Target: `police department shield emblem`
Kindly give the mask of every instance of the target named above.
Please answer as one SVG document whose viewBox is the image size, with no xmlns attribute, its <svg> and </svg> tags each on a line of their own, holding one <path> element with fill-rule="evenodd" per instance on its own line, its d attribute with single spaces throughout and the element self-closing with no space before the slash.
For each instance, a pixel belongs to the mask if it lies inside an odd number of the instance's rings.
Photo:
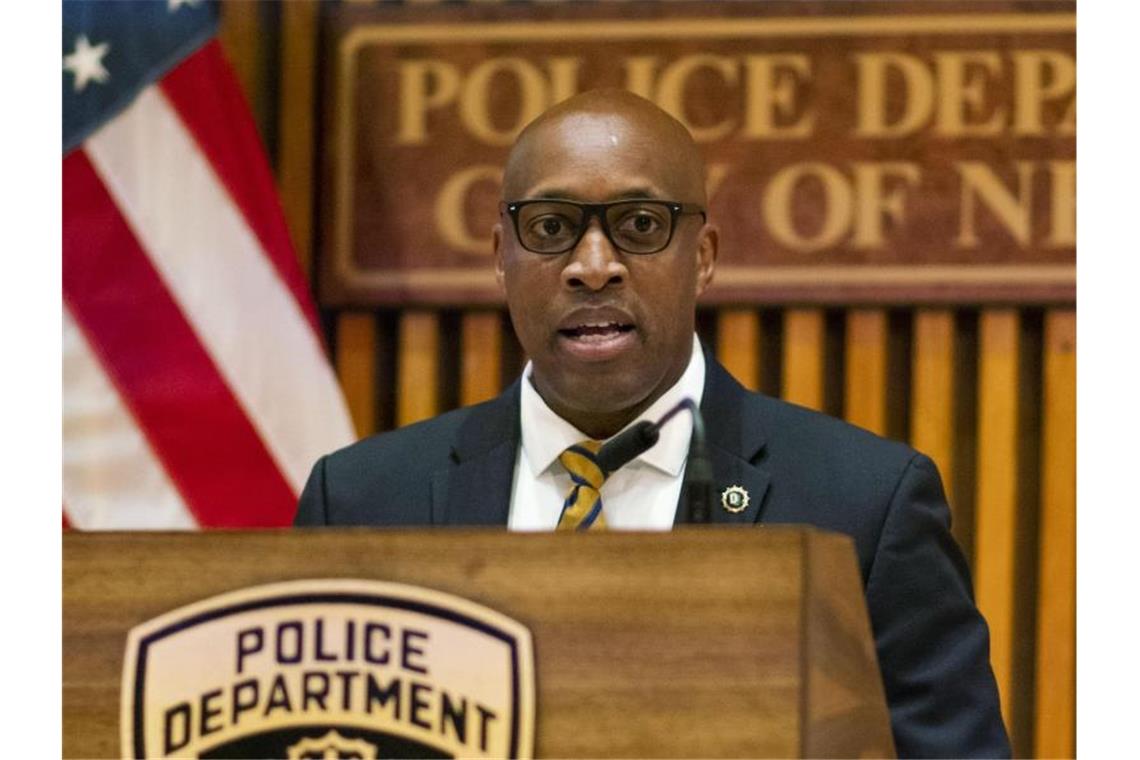
<svg viewBox="0 0 1140 760">
<path fill-rule="evenodd" d="M 534 677 L 531 636 L 523 625 L 494 611 L 452 595 L 402 584 L 354 580 L 312 580 L 259 586 L 207 599 L 141 624 L 129 633 L 123 673 L 121 737 L 124 757 L 206 757 L 353 758 L 403 757 L 530 757 L 533 751 Z"/>
</svg>

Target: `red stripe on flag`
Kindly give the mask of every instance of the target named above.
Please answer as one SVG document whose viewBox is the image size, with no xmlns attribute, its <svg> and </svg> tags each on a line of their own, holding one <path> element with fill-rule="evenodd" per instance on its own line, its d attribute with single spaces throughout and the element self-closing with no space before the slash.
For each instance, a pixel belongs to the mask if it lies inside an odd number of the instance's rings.
<svg viewBox="0 0 1140 760">
<path fill-rule="evenodd" d="M 64 531 L 68 531 L 72 529 L 71 525 L 65 510 L 65 507 L 62 513 L 62 528 Z"/>
<path fill-rule="evenodd" d="M 63 160 L 63 292 L 68 306 L 189 508 L 204 527 L 251 527 L 288 525 L 294 513 L 297 500 L 240 406 L 118 210 L 84 151 L 78 149 Z"/>
<path fill-rule="evenodd" d="M 215 170 L 281 278 L 291 292 L 319 339 L 322 333 L 306 280 L 298 264 L 263 147 L 240 86 L 225 58 L 219 43 L 214 39 L 167 74 L 160 82 L 161 89 Z"/>
</svg>

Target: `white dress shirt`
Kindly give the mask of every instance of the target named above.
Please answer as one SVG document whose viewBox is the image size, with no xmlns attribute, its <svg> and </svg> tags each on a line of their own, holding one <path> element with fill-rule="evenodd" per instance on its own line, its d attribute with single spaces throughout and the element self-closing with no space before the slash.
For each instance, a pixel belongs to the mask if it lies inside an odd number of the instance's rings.
<svg viewBox="0 0 1140 760">
<path fill-rule="evenodd" d="M 572 485 L 571 478 L 557 458 L 566 448 L 589 438 L 551 410 L 531 384 L 532 365 L 528 362 L 523 373 L 520 408 L 521 439 L 515 465 L 508 528 L 515 531 L 549 531 L 557 526 L 563 503 Z M 662 428 L 658 443 L 611 475 L 600 489 L 607 528 L 621 530 L 668 530 L 672 527 L 681 490 L 692 429 L 691 415 L 681 413 Z M 699 341 L 694 334 L 690 362 L 680 379 L 629 425 L 644 419 L 655 421 L 687 396 L 700 404 L 703 392 L 706 368 Z"/>
</svg>

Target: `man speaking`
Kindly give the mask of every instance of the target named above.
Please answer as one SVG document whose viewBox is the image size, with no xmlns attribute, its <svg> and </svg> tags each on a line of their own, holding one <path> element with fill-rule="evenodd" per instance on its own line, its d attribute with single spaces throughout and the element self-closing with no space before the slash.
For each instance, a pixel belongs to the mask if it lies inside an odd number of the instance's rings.
<svg viewBox="0 0 1140 760">
<path fill-rule="evenodd" d="M 707 517 L 716 523 L 800 523 L 850 535 L 855 544 L 899 756 L 1008 756 L 1010 752 L 989 662 L 987 628 L 973 601 L 967 566 L 949 531 L 949 514 L 936 468 L 926 456 L 829 417 L 745 390 L 703 349 L 695 335 L 696 300 L 714 277 L 719 231 L 707 220 L 704 162 L 685 127 L 647 100 L 622 91 L 596 90 L 574 97 L 545 112 L 522 131 L 506 162 L 499 222 L 493 228 L 497 280 L 504 290 L 514 328 L 530 361 L 521 377 L 501 397 L 360 442 L 317 461 L 300 501 L 296 525 L 458 526 L 503 525 L 515 530 L 667 529 L 690 516 L 679 506 L 691 459 L 692 419 L 682 414 L 661 428 L 658 443 L 618 469 L 598 465 L 599 445 L 640 420 L 656 421 L 687 398 L 700 405 L 715 496 Z"/>
</svg>

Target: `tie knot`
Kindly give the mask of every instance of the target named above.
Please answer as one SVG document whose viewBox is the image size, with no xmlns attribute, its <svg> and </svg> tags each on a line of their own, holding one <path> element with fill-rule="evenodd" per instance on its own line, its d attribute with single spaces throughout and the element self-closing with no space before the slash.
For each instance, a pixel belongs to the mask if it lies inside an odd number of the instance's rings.
<svg viewBox="0 0 1140 760">
<path fill-rule="evenodd" d="M 600 489 L 606 478 L 605 474 L 599 466 L 595 455 L 602 445 L 600 441 L 586 440 L 569 447 L 559 455 L 559 460 L 577 485 L 587 486 L 596 490 Z"/>
</svg>

